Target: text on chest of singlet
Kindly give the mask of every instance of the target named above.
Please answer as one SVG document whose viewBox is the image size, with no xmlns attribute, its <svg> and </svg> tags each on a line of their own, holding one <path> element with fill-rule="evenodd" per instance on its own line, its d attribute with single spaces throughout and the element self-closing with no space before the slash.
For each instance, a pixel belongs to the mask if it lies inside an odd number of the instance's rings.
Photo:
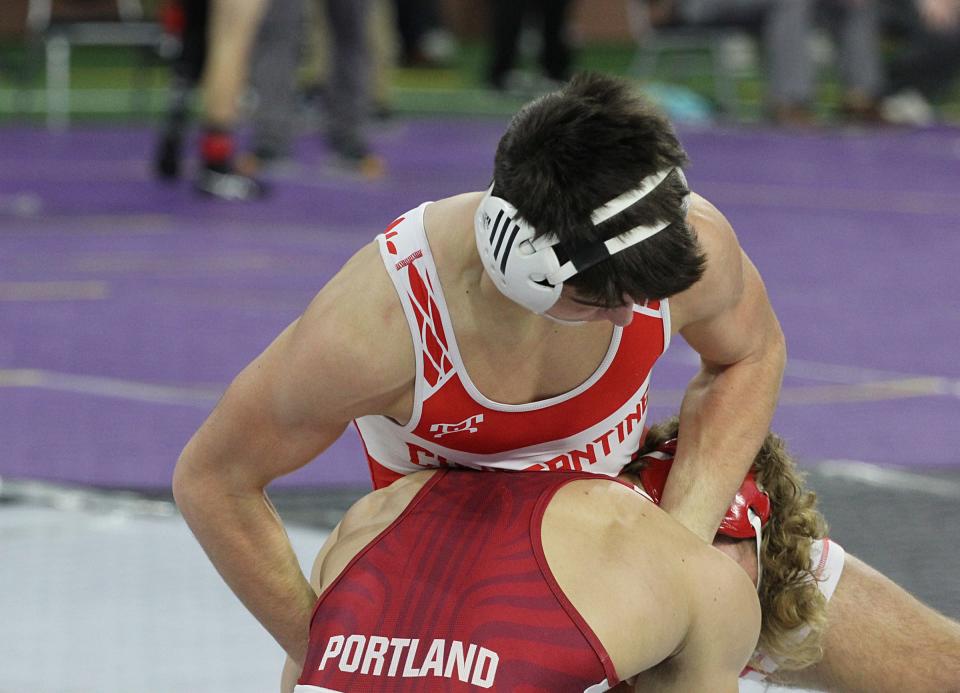
<svg viewBox="0 0 960 693">
<path fill-rule="evenodd" d="M 570 449 L 543 462 L 538 462 L 527 467 L 522 471 L 584 471 L 618 452 L 614 447 L 614 443 L 622 445 L 638 426 L 642 425 L 646 415 L 647 396 L 645 393 L 634 410 L 601 435 L 588 442 L 581 448 Z M 461 467 L 475 469 L 486 469 L 486 465 L 454 460 L 407 440 L 406 444 L 410 462 L 415 465 L 428 468 L 445 467 Z M 457 424 L 439 424 L 450 429 L 444 432 L 456 432 L 466 430 L 472 419 L 477 418 L 477 422 L 482 421 L 482 414 Z M 435 423 L 430 430 L 434 431 L 438 430 Z"/>
</svg>

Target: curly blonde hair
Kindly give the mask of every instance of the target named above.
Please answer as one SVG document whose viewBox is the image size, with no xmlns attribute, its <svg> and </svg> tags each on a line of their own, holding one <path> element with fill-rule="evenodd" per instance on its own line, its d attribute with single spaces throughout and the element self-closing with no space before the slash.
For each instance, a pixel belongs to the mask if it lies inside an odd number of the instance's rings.
<svg viewBox="0 0 960 693">
<path fill-rule="evenodd" d="M 761 559 L 763 574 L 759 594 L 762 611 L 762 623 L 758 649 L 778 662 L 780 672 L 801 669 L 821 660 L 823 652 L 823 635 L 826 625 L 826 600 L 818 588 L 810 567 L 811 542 L 827 535 L 827 524 L 816 506 L 816 494 L 805 487 L 805 478 L 787 451 L 784 441 L 775 434 L 769 432 L 754 460 L 752 468 L 759 486 L 769 494 L 772 506 L 771 516 L 762 536 Z M 677 437 L 680 422 L 675 417 L 651 427 L 638 454 L 650 452 L 667 440 Z M 642 461 L 629 464 L 625 471 L 636 473 L 643 467 Z"/>
</svg>

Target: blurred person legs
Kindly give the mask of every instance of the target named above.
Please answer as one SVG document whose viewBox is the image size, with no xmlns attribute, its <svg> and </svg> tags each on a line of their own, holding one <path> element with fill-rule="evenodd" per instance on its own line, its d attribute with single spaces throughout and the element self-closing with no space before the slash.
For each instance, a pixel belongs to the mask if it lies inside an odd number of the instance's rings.
<svg viewBox="0 0 960 693">
<path fill-rule="evenodd" d="M 267 7 L 268 0 L 211 0 L 208 54 L 202 80 L 204 111 L 204 124 L 200 142 L 201 167 L 195 182 L 196 188 L 203 193 L 224 199 L 239 200 L 257 198 L 265 192 L 262 184 L 251 177 L 238 172 L 235 165 L 235 143 L 233 131 L 239 119 L 240 98 L 247 83 L 251 52 L 260 22 Z M 279 3 L 293 0 L 274 0 Z"/>
<path fill-rule="evenodd" d="M 400 49 L 399 64 L 406 67 L 440 67 L 451 57 L 452 40 L 442 24 L 440 10 L 437 0 L 393 0 L 397 31 L 400 41 Z"/>
<path fill-rule="evenodd" d="M 394 28 L 396 23 L 393 4 L 390 0 L 373 0 L 370 12 L 369 29 L 372 64 L 371 87 L 371 111 L 374 118 L 381 121 L 389 119 L 393 114 L 391 90 L 391 74 L 398 61 L 398 37 Z"/>
<path fill-rule="evenodd" d="M 776 122 L 789 125 L 811 124 L 815 70 L 808 41 L 818 13 L 822 13 L 834 36 L 839 62 L 838 69 L 844 89 L 842 111 L 849 119 L 868 122 L 878 120 L 877 99 L 882 83 L 879 43 L 879 15 L 876 0 L 678 0 L 677 15 L 683 23 L 704 25 L 759 22 L 762 42 L 766 58 L 767 96 L 772 116 Z"/>
<path fill-rule="evenodd" d="M 882 85 L 882 64 L 879 40 L 880 32 L 878 4 L 876 0 L 822 0 L 827 25 L 833 34 L 838 60 L 838 70 L 844 91 L 841 102 L 841 114 L 848 120 L 867 123 L 876 123 L 881 121 L 878 103 Z"/>
<path fill-rule="evenodd" d="M 164 179 L 174 179 L 180 175 L 183 144 L 190 114 L 191 98 L 202 74 L 207 49 L 208 0 L 171 0 L 164 6 L 165 32 L 177 43 L 171 64 L 171 77 L 167 107 L 155 153 L 154 168 L 157 175 Z"/>
<path fill-rule="evenodd" d="M 569 43 L 567 24 L 568 17 L 571 4 L 569 0 L 541 0 L 537 5 L 541 14 L 543 43 L 541 50 L 540 62 L 543 73 L 548 79 L 557 82 L 564 82 L 570 77 L 572 58 L 572 50 Z"/>
<path fill-rule="evenodd" d="M 323 3 L 306 0 L 306 18 L 307 28 L 298 78 L 300 97 L 309 115 L 318 115 L 326 123 L 327 117 L 331 66 L 333 60 L 331 30 Z M 380 119 L 388 118 L 392 114 L 391 81 L 391 72 L 397 62 L 398 42 L 393 9 L 393 0 L 369 0 L 366 32 L 370 63 L 368 100 L 374 117 Z M 308 129 L 326 128 L 325 124 L 310 125 Z"/>
<path fill-rule="evenodd" d="M 567 21 L 571 0 L 493 0 L 491 4 L 491 57 L 487 75 L 488 84 L 496 90 L 508 89 L 510 76 L 517 63 L 519 40 L 529 9 L 538 12 L 541 29 L 542 44 L 539 59 L 543 75 L 552 82 L 562 82 L 569 79 L 572 61 L 572 54 L 567 35 Z"/>
<path fill-rule="evenodd" d="M 371 57 L 367 23 L 371 5 L 370 0 L 326 0 L 326 15 L 330 30 L 331 58 L 326 100 L 328 116 L 327 139 L 337 165 L 369 178 L 382 177 L 384 170 L 383 160 L 371 153 L 366 137 L 365 129 L 370 111 Z"/>
<path fill-rule="evenodd" d="M 882 7 L 882 25 L 885 36 L 891 39 L 894 47 L 888 66 L 888 77 L 881 108 L 885 120 L 898 124 L 924 126 L 935 123 L 936 114 L 933 104 L 942 98 L 960 74 L 960 0 L 916 0 L 909 2 L 898 0 L 886 0 Z"/>
<path fill-rule="evenodd" d="M 808 125 L 812 123 L 811 107 L 814 93 L 814 67 L 808 47 L 808 42 L 814 19 L 814 0 L 678 0 L 675 11 L 676 18 L 684 24 L 701 25 L 733 24 L 758 25 L 765 59 L 767 104 L 774 121 L 786 125 Z"/>
<path fill-rule="evenodd" d="M 306 4 L 301 0 L 272 0 L 262 20 L 253 50 L 250 72 L 250 86 L 256 96 L 256 106 L 252 115 L 252 132 L 250 150 L 237 158 L 237 168 L 243 175 L 254 177 L 263 168 L 291 155 L 294 140 L 299 131 L 297 105 L 297 70 L 304 53 L 302 28 L 306 21 Z"/>
<path fill-rule="evenodd" d="M 344 153 L 336 147 L 339 142 L 353 141 L 353 152 L 365 143 L 363 129 L 370 106 L 368 92 L 373 94 L 375 113 L 389 113 L 389 70 L 393 60 L 392 19 L 387 0 L 374 0 L 367 5 L 367 15 L 352 14 L 334 30 L 328 11 L 313 13 L 313 9 L 332 10 L 329 0 L 321 9 L 311 2 L 275 0 L 265 15 L 253 53 L 250 83 L 255 93 L 257 106 L 252 117 L 253 131 L 250 151 L 238 159 L 238 170 L 252 177 L 264 167 L 290 156 L 294 138 L 301 131 L 297 84 L 299 67 L 306 57 L 309 83 L 325 113 L 326 128 L 331 136 L 331 146 L 339 157 Z M 366 43 L 374 70 L 356 68 L 354 59 L 343 60 L 336 53 L 336 32 L 346 29 L 348 38 L 358 33 L 353 27 L 352 21 L 364 21 L 366 26 L 359 31 Z M 378 176 L 382 170 L 382 163 L 366 151 L 360 159 L 347 157 L 345 163 L 365 175 Z M 337 111 L 334 69 L 346 70 L 339 83 L 357 109 L 364 109 L 357 117 L 353 110 Z M 314 31 L 307 47 L 300 28 L 309 22 Z M 349 56 L 355 47 L 349 40 L 344 49 Z"/>
</svg>

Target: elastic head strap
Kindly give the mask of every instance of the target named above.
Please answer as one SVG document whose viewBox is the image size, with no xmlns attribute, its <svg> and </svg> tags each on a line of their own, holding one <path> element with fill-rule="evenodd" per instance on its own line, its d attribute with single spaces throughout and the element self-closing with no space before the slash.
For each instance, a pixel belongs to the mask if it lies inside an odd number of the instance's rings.
<svg viewBox="0 0 960 693">
<path fill-rule="evenodd" d="M 596 226 L 618 214 L 642 199 L 660 185 L 675 168 L 671 167 L 659 171 L 642 180 L 638 187 L 625 192 L 594 210 L 591 217 L 592 224 Z"/>
<path fill-rule="evenodd" d="M 603 242 L 577 251 L 555 272 L 545 278 L 552 284 L 561 283 L 612 256 L 646 240 L 670 226 L 670 221 L 662 221 L 652 225 L 634 227 Z M 659 186 L 675 170 L 682 176 L 682 171 L 678 168 L 666 168 L 651 175 L 644 179 L 637 188 L 628 191 L 600 206 L 593 212 L 591 218 L 592 224 L 596 226 L 621 213 L 626 209 L 644 198 Z M 542 247 L 547 247 L 557 245 L 555 238 Z"/>
<path fill-rule="evenodd" d="M 762 575 L 761 549 L 762 545 L 762 525 L 760 516 L 749 506 L 746 511 L 748 520 L 754 531 L 756 542 L 757 570 L 757 583 L 756 588 L 759 593 Z"/>
<path fill-rule="evenodd" d="M 605 241 L 601 244 L 590 247 L 578 253 L 566 262 L 555 272 L 547 276 L 546 280 L 552 284 L 562 283 L 573 276 L 605 260 L 614 255 L 655 235 L 669 226 L 670 221 L 663 221 L 651 226 L 639 226 Z"/>
</svg>

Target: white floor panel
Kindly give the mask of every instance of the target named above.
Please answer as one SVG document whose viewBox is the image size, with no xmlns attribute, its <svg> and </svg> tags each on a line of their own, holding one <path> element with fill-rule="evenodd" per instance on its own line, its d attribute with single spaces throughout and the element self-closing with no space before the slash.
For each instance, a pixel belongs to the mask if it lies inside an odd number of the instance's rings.
<svg viewBox="0 0 960 693">
<path fill-rule="evenodd" d="M 13 506 L 0 509 L 0 693 L 173 693 L 199 691 L 211 693 L 260 693 L 277 690 L 283 653 L 224 585 L 179 516 L 146 518 L 119 514 Z M 290 529 L 291 538 L 299 556 L 309 562 L 327 535 L 317 530 Z"/>
</svg>

